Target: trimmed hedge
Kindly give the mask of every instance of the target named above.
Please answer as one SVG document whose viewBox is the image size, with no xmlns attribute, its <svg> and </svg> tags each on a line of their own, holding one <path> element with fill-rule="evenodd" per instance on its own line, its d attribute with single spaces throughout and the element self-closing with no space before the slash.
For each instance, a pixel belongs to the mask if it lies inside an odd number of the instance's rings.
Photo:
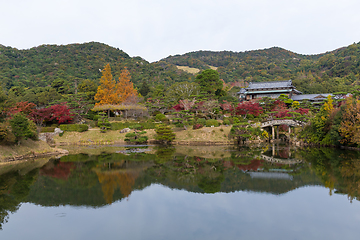
<svg viewBox="0 0 360 240">
<path fill-rule="evenodd" d="M 68 131 L 83 132 L 88 130 L 88 125 L 84 124 L 63 124 L 58 127 L 63 131 Z"/>
<path fill-rule="evenodd" d="M 211 127 L 212 126 L 217 127 L 221 124 L 216 120 L 214 119 L 208 119 L 210 120 L 206 120 L 206 127 Z"/>
<path fill-rule="evenodd" d="M 111 130 L 120 130 L 126 128 L 134 129 L 134 128 L 138 129 L 155 129 L 156 125 L 158 125 L 153 122 L 149 121 L 145 122 L 139 122 L 141 123 L 133 122 L 116 122 L 110 123 L 111 125 Z M 139 128 L 138 125 L 141 125 L 141 127 Z"/>
<path fill-rule="evenodd" d="M 196 122 L 197 124 L 206 125 L 206 119 L 202 118 L 199 118 L 199 120 L 198 118 Z"/>
<path fill-rule="evenodd" d="M 55 128 L 56 127 L 42 127 L 41 130 L 42 133 L 50 132 L 54 132 Z"/>
</svg>

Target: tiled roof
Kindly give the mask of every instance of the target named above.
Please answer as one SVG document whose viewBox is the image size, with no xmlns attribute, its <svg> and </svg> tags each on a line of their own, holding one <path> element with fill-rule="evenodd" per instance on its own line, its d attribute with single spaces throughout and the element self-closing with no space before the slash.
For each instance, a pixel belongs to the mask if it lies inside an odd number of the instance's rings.
<svg viewBox="0 0 360 240">
<path fill-rule="evenodd" d="M 310 94 L 296 95 L 292 96 L 292 98 L 291 99 L 295 101 L 310 100 L 317 100 L 326 99 L 328 95 L 332 95 L 331 96 L 333 95 L 329 93 L 324 93 L 322 94 Z"/>
<path fill-rule="evenodd" d="M 239 92 L 236 93 L 238 94 L 245 94 L 246 91 L 245 88 L 241 88 Z"/>
<path fill-rule="evenodd" d="M 292 81 L 290 80 L 286 80 L 288 81 L 283 81 L 265 82 L 257 82 L 253 83 L 251 82 L 249 83 L 249 87 L 245 88 L 248 90 L 263 89 L 284 88 L 293 88 Z"/>
</svg>

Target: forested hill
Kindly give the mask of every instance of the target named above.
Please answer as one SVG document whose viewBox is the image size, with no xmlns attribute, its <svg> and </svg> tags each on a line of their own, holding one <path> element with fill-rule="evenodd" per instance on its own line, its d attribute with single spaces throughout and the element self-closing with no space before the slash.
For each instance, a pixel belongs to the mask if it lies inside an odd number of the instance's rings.
<svg viewBox="0 0 360 240">
<path fill-rule="evenodd" d="M 85 79 L 95 80 L 98 81 L 102 75 L 100 71 L 109 62 L 111 66 L 113 75 L 116 77 L 125 66 L 131 72 L 132 80 L 135 84 L 145 81 L 153 83 L 161 82 L 169 85 L 176 82 L 189 80 L 194 75 L 179 70 L 173 65 L 165 62 L 157 63 L 150 63 L 140 57 L 131 58 L 128 54 L 120 50 L 101 43 L 89 42 L 91 43 L 63 45 L 43 45 L 26 50 L 19 50 L 15 48 L 7 47 L 0 45 L 0 72 L 1 86 L 7 90 L 14 86 L 27 87 L 44 87 L 50 85 L 54 80 L 61 79 L 73 86 L 74 81 L 80 82 Z"/>
<path fill-rule="evenodd" d="M 355 88 L 359 85 L 360 73 L 360 42 L 346 47 L 322 54 L 312 55 L 301 55 L 281 48 L 275 47 L 268 49 L 242 52 L 220 51 L 222 52 L 202 51 L 192 52 L 182 55 L 170 56 L 161 60 L 175 65 L 193 67 L 191 68 L 206 69 L 212 67 L 216 67 L 222 79 L 226 82 L 235 82 L 266 81 L 290 79 L 294 80 L 294 84 L 305 93 L 348 91 Z"/>
<path fill-rule="evenodd" d="M 221 79 L 228 83 L 240 86 L 246 86 L 247 82 L 284 80 L 292 79 L 295 86 L 304 93 L 350 92 L 359 88 L 360 82 L 360 43 L 355 44 L 322 54 L 314 55 L 301 55 L 281 48 L 275 47 L 269 49 L 240 52 L 223 51 L 219 52 L 203 51 L 192 52 L 181 55 L 171 56 L 163 59 L 158 62 L 150 63 L 140 57 L 131 57 L 120 49 L 114 48 L 102 43 L 91 42 L 82 44 L 58 45 L 43 45 L 26 50 L 21 50 L 0 45 L 0 87 L 8 90 L 14 87 L 32 88 L 50 86 L 57 81 L 69 89 L 73 89 L 75 82 L 79 84 L 86 79 L 95 80 L 96 84 L 102 75 L 100 71 L 109 62 L 116 79 L 121 71 L 125 66 L 130 71 L 133 83 L 138 87 L 145 81 L 153 86 L 160 84 L 169 86 L 177 82 L 194 81 L 194 75 L 176 68 L 178 66 L 186 66 L 202 70 L 212 67 L 216 67 Z"/>
</svg>

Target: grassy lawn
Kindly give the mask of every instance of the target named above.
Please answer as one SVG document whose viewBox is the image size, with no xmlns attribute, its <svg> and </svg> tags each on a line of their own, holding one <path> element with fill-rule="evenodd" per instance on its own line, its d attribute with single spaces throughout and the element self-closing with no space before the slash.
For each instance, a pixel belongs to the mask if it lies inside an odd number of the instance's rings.
<svg viewBox="0 0 360 240">
<path fill-rule="evenodd" d="M 187 66 L 177 66 L 177 68 L 186 72 L 193 74 L 198 74 L 196 73 L 200 72 L 200 70 L 196 68 L 192 68 Z"/>
<path fill-rule="evenodd" d="M 78 144 L 98 144 L 115 143 L 124 142 L 125 137 L 126 133 L 122 133 L 121 134 L 119 130 L 109 130 L 105 133 L 100 132 L 99 128 L 94 128 L 92 129 L 81 133 L 77 132 L 64 132 L 63 136 L 55 136 L 54 139 L 56 143 L 57 144 L 61 143 Z M 152 139 L 156 132 L 152 129 L 148 130 L 146 130 L 148 136 Z"/>
<path fill-rule="evenodd" d="M 201 142 L 208 141 L 229 141 L 228 137 L 231 127 L 232 126 L 224 127 L 226 126 L 222 126 L 218 127 L 204 127 L 200 129 L 193 130 L 190 126 L 187 130 L 175 131 L 176 135 L 176 137 L 175 141 L 197 141 Z"/>
<path fill-rule="evenodd" d="M 93 129 L 82 133 L 76 132 L 65 132 L 63 136 L 55 136 L 54 139 L 57 144 L 65 143 L 74 144 L 97 144 L 116 143 L 120 143 L 124 142 L 125 137 L 126 133 L 121 133 L 118 130 L 114 131 L 110 130 L 105 133 L 101 133 L 97 127 Z M 223 126 L 219 127 L 205 127 L 200 129 L 194 130 L 190 127 L 186 130 L 182 128 L 173 128 L 176 135 L 175 141 L 195 141 L 202 142 L 225 141 L 223 142 L 229 141 L 228 137 L 231 127 L 226 127 Z M 148 129 L 146 135 L 150 141 L 154 139 L 156 134 L 154 129 Z"/>
</svg>

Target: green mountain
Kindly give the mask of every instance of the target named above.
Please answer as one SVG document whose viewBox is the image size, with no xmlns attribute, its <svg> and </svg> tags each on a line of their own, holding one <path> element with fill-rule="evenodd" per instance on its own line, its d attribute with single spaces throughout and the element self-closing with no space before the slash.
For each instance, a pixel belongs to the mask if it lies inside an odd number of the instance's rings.
<svg viewBox="0 0 360 240">
<path fill-rule="evenodd" d="M 360 73 L 360 42 L 346 47 L 322 54 L 312 55 L 302 55 L 277 47 L 261 50 L 241 52 L 222 51 L 218 52 L 206 51 L 199 51 L 187 53 L 183 55 L 170 56 L 161 60 L 179 66 L 186 66 L 201 69 L 207 69 L 212 67 L 216 67 L 222 79 L 226 82 L 237 82 L 244 83 L 262 81 L 270 81 L 292 79 L 299 90 L 305 93 L 333 92 L 342 91 L 350 91 L 354 89 L 359 85 Z"/>
<path fill-rule="evenodd" d="M 159 83 L 169 86 L 177 82 L 194 80 L 194 75 L 185 71 L 178 69 L 178 66 L 185 66 L 201 70 L 215 67 L 225 82 L 240 86 L 244 86 L 251 81 L 271 81 L 292 79 L 295 86 L 304 93 L 339 92 L 350 92 L 357 89 L 360 82 L 360 42 L 326 53 L 314 55 L 302 55 L 277 47 L 267 49 L 241 52 L 223 51 L 218 52 L 206 51 L 199 51 L 187 53 L 182 55 L 170 56 L 154 63 L 150 63 L 140 57 L 131 57 L 120 49 L 96 42 L 80 44 L 60 45 L 43 45 L 26 50 L 21 50 L 0 45 L 0 75 L 1 85 L 5 90 L 14 87 L 20 87 L 29 88 L 50 86 L 54 81 L 60 82 L 69 89 L 74 89 L 74 85 L 88 79 L 98 82 L 101 76 L 101 71 L 108 62 L 111 66 L 113 75 L 117 78 L 123 68 L 127 67 L 131 74 L 133 83 L 139 88 L 144 81 L 153 86 Z"/>
<path fill-rule="evenodd" d="M 15 48 L 7 47 L 0 45 L 0 72 L 1 86 L 6 89 L 16 86 L 32 88 L 35 87 L 44 87 L 50 85 L 55 80 L 62 79 L 68 82 L 72 83 L 76 80 L 79 84 L 82 80 L 88 79 L 98 81 L 102 75 L 101 71 L 108 62 L 112 68 L 112 72 L 115 77 L 119 75 L 121 70 L 126 66 L 131 73 L 132 81 L 136 86 L 145 81 L 151 83 L 163 83 L 170 84 L 181 81 L 185 81 L 194 76 L 177 69 L 174 65 L 164 62 L 150 63 L 140 57 L 131 57 L 120 49 L 111 47 L 105 44 L 94 42 L 89 43 L 64 45 L 43 45 L 26 50 L 19 50 Z"/>
</svg>

